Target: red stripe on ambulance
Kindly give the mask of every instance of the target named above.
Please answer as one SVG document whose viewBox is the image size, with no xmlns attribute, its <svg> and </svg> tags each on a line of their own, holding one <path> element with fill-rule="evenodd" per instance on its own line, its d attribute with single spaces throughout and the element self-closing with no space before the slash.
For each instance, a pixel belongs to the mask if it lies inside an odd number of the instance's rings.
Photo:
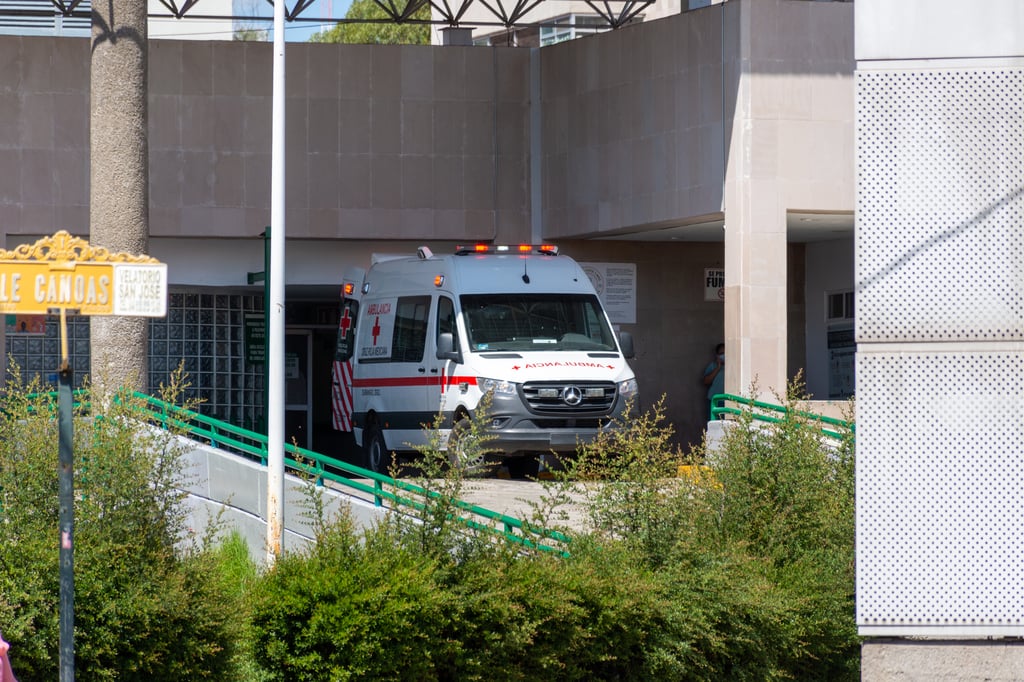
<svg viewBox="0 0 1024 682">
<path fill-rule="evenodd" d="M 438 376 L 432 377 L 420 377 L 386 377 L 355 379 L 352 383 L 353 387 L 358 388 L 403 387 L 440 385 L 445 384 L 450 385 L 464 383 L 476 386 L 477 380 L 475 376 L 452 376 L 443 378 Z"/>
</svg>

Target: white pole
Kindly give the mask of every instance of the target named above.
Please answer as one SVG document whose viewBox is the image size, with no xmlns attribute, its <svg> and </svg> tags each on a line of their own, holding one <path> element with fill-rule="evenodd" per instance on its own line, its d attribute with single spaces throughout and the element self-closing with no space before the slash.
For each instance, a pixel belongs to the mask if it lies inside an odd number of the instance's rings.
<svg viewBox="0 0 1024 682">
<path fill-rule="evenodd" d="M 269 268 L 268 345 L 267 363 L 268 419 L 267 555 L 268 565 L 272 565 L 283 550 L 284 485 L 284 401 L 285 387 L 284 356 L 285 226 L 285 0 L 275 0 L 274 5 L 274 37 L 272 133 L 270 264 Z"/>
</svg>

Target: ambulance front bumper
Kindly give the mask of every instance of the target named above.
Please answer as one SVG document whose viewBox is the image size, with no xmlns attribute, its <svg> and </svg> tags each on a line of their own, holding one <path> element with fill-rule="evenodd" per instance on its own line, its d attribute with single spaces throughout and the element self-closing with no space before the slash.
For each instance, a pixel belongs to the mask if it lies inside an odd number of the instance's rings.
<svg viewBox="0 0 1024 682">
<path fill-rule="evenodd" d="M 599 411 L 587 410 L 572 411 L 568 409 L 560 414 L 539 414 L 530 408 L 519 395 L 494 395 L 488 417 L 488 433 L 493 439 L 489 445 L 509 456 L 515 456 L 553 452 L 574 452 L 583 444 L 589 443 L 602 431 L 614 428 L 616 422 L 623 417 L 627 408 L 627 402 L 617 395 L 610 408 Z"/>
</svg>

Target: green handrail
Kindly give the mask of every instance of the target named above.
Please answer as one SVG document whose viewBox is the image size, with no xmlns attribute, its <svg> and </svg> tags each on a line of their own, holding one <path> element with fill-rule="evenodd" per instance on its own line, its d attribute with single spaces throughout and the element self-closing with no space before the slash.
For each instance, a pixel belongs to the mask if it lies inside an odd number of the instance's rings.
<svg viewBox="0 0 1024 682">
<path fill-rule="evenodd" d="M 285 444 L 285 463 L 288 468 L 313 476 L 319 484 L 325 480 L 371 495 L 376 506 L 382 506 L 385 500 L 396 506 L 424 510 L 429 501 L 442 500 L 443 495 L 412 483 L 373 472 L 367 469 L 291 444 Z M 213 447 L 235 451 L 257 459 L 266 466 L 268 449 L 266 436 L 199 413 L 176 406 L 146 394 L 134 392 L 133 397 L 137 402 L 136 409 L 144 413 L 148 420 L 177 429 L 208 442 Z M 572 539 L 561 532 L 536 526 L 525 521 L 459 500 L 445 500 L 467 516 L 452 516 L 454 520 L 471 529 L 499 534 L 509 541 L 526 548 L 568 555 L 563 548 L 545 544 L 544 539 L 568 545 Z M 337 474 L 333 470 L 338 470 L 372 482 L 368 483 Z M 501 525 L 502 531 L 484 522 L 480 518 Z"/>
<path fill-rule="evenodd" d="M 285 467 L 313 476 L 319 486 L 325 480 L 371 495 L 376 506 L 383 506 L 385 500 L 397 507 L 406 507 L 420 511 L 425 509 L 429 501 L 443 500 L 443 495 L 412 483 L 377 473 L 292 444 L 285 443 Z M 142 413 L 148 421 L 175 428 L 216 448 L 237 452 L 267 464 L 268 449 L 266 436 L 212 417 L 168 403 L 155 397 L 137 391 L 132 393 L 133 401 L 128 406 Z M 559 531 L 541 527 L 461 500 L 446 500 L 467 516 L 452 515 L 452 519 L 473 530 L 495 533 L 525 548 L 568 555 L 566 549 L 543 543 L 547 540 L 568 545 L 572 539 Z M 74 390 L 75 407 L 91 407 L 81 399 L 88 396 L 88 390 Z M 370 485 L 335 473 L 329 469 L 339 470 L 370 481 Z M 58 392 L 45 392 L 46 397 L 55 404 Z M 502 532 L 487 522 L 501 524 Z M 30 394 L 30 400 L 41 394 Z M 401 491 L 411 496 L 405 496 L 396 491 Z"/>
<path fill-rule="evenodd" d="M 770 423 L 778 423 L 784 421 L 788 408 L 784 406 L 765 402 L 733 394 L 722 393 L 712 396 L 712 420 L 724 419 L 726 415 L 741 415 L 747 410 L 754 420 Z M 848 435 L 855 435 L 855 423 L 806 411 L 795 411 L 798 416 L 809 421 L 817 422 L 822 425 L 821 432 L 827 436 L 841 440 Z M 735 403 L 743 407 L 729 405 L 725 403 Z M 836 427 L 835 429 L 825 428 L 828 426 Z M 774 416 L 774 412 L 783 416 Z"/>
</svg>

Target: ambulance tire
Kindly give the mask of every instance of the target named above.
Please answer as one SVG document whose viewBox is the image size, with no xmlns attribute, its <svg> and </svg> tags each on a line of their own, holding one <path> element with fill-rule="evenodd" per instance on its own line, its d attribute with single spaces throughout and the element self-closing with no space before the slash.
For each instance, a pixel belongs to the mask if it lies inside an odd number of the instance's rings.
<svg viewBox="0 0 1024 682">
<path fill-rule="evenodd" d="M 376 473 L 381 474 L 388 475 L 391 464 L 391 457 L 388 451 L 382 434 L 378 426 L 374 425 L 368 428 L 364 436 L 363 447 L 366 459 L 366 468 Z"/>
<path fill-rule="evenodd" d="M 466 443 L 466 439 L 471 433 L 471 424 L 467 415 L 460 415 L 454 424 L 448 442 L 448 456 L 450 467 L 459 468 L 466 475 L 481 475 L 487 468 L 487 458 L 485 453 L 479 451 L 468 453 L 464 452 L 463 446 L 467 445 L 472 448 L 471 444 Z"/>
</svg>

